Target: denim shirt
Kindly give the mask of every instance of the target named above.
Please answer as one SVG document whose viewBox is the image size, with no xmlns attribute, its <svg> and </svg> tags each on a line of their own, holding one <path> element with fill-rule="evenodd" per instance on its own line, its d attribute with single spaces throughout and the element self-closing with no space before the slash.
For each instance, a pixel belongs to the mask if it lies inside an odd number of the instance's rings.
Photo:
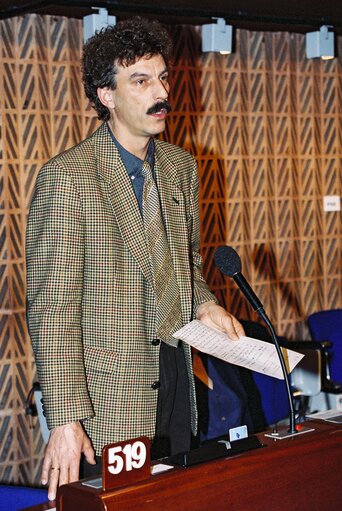
<svg viewBox="0 0 342 511">
<path fill-rule="evenodd" d="M 112 139 L 118 150 L 125 167 L 129 176 L 131 180 L 132 184 L 138 203 L 141 213 L 142 211 L 143 188 L 144 182 L 144 178 L 141 172 L 143 165 L 144 161 L 134 155 L 125 149 L 117 140 L 108 125 L 109 131 L 111 135 Z M 154 143 L 152 137 L 148 146 L 146 159 L 153 170 L 154 164 Z"/>
</svg>

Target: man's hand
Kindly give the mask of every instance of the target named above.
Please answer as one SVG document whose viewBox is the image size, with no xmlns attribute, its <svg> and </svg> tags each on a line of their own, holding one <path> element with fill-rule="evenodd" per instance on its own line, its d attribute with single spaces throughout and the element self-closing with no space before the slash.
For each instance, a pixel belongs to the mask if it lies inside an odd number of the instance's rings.
<svg viewBox="0 0 342 511">
<path fill-rule="evenodd" d="M 42 471 L 42 484 L 46 484 L 49 482 L 48 496 L 49 500 L 55 500 L 58 486 L 64 484 L 79 480 L 79 473 L 81 453 L 84 453 L 86 460 L 91 464 L 95 464 L 95 454 L 90 440 L 79 421 L 64 425 L 54 428 L 51 432 L 50 437 L 46 451 Z"/>
<path fill-rule="evenodd" d="M 229 313 L 222 307 L 218 305 L 213 301 L 209 301 L 202 304 L 198 307 L 196 317 L 199 321 L 200 320 L 208 326 L 219 330 L 226 333 L 231 340 L 238 340 L 240 336 L 244 336 L 245 334 L 243 327 L 235 317 Z"/>
</svg>

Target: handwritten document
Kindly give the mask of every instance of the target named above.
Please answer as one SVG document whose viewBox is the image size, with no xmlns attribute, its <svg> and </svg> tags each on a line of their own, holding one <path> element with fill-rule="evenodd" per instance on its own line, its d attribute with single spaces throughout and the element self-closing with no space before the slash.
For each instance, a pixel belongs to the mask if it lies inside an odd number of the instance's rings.
<svg viewBox="0 0 342 511">
<path fill-rule="evenodd" d="M 283 373 L 275 346 L 270 343 L 248 337 L 242 337 L 237 341 L 231 341 L 226 334 L 213 329 L 207 326 L 202 322 L 198 320 L 194 320 L 173 334 L 175 338 L 180 339 L 202 352 L 209 354 L 233 364 L 237 365 L 280 379 L 284 379 Z M 297 365 L 304 355 L 281 347 L 283 353 L 288 373 Z"/>
</svg>

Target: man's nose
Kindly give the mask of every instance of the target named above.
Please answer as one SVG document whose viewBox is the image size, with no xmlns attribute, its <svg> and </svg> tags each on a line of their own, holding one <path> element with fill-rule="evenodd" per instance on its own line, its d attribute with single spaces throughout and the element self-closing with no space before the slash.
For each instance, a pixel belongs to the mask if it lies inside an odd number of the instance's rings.
<svg viewBox="0 0 342 511">
<path fill-rule="evenodd" d="M 158 80 L 155 87 L 154 94 L 154 100 L 161 100 L 159 99 L 165 100 L 168 98 L 169 92 L 169 87 L 168 82 L 165 83 L 160 80 Z"/>
</svg>

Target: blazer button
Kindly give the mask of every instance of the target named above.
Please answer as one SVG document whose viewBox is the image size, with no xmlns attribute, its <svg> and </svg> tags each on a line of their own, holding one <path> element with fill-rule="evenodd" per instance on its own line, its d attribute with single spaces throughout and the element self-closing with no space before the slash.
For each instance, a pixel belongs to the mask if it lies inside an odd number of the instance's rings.
<svg viewBox="0 0 342 511">
<path fill-rule="evenodd" d="M 158 381 L 156 381 L 152 383 L 151 387 L 153 390 L 157 390 L 160 386 L 160 382 Z"/>
<path fill-rule="evenodd" d="M 153 339 L 151 342 L 152 345 L 154 346 L 158 346 L 160 344 L 160 340 L 158 339 Z"/>
</svg>

